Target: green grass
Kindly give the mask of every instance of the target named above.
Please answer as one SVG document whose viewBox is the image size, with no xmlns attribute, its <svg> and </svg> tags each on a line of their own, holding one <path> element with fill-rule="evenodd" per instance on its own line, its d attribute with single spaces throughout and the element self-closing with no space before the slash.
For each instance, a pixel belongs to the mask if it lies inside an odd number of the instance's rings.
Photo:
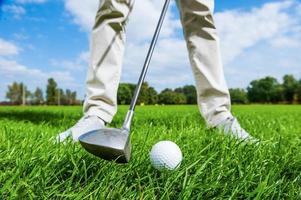
<svg viewBox="0 0 301 200">
<path fill-rule="evenodd" d="M 197 106 L 152 106 L 138 107 L 135 116 L 132 128 L 132 135 L 133 153 L 131 162 L 127 166 L 101 160 L 87 153 L 77 144 L 69 143 L 65 145 L 52 143 L 52 137 L 71 126 L 81 117 L 81 107 L 0 107 L 0 199 L 110 199 L 259 199 L 301 199 L 301 106 L 269 106 L 253 105 L 251 106 L 234 106 L 233 111 L 240 121 L 243 127 L 264 142 L 260 146 L 245 145 L 235 142 L 217 131 L 207 129 L 199 114 Z M 158 172 L 151 167 L 148 155 L 151 146 L 161 140 L 171 140 L 177 143 L 183 151 L 184 159 L 180 168 L 172 172 Z M 120 127 L 122 123 L 127 107 L 121 107 L 111 126 Z"/>
</svg>

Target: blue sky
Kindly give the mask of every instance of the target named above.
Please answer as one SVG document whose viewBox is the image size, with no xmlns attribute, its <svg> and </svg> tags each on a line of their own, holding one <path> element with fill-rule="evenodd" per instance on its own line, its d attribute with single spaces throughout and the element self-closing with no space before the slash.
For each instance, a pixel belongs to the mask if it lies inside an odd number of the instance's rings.
<svg viewBox="0 0 301 200">
<path fill-rule="evenodd" d="M 84 95 L 84 83 L 89 53 L 89 36 L 98 2 L 97 0 L 20 0 L 10 1 L 2 1 L 0 16 L 0 100 L 4 100 L 7 85 L 14 81 L 24 81 L 32 91 L 37 86 L 45 88 L 47 78 L 53 76 L 62 88 L 70 88 L 77 91 L 81 99 Z M 246 87 L 252 79 L 272 75 L 279 79 L 285 74 L 294 74 L 297 78 L 301 78 L 301 2 L 297 0 L 283 0 L 279 1 L 271 0 L 238 0 L 232 1 L 216 0 L 215 19 L 220 35 L 225 74 L 229 87 Z M 147 80 L 152 85 L 159 91 L 165 87 L 173 88 L 181 85 L 194 83 L 188 60 L 188 58 L 176 7 L 173 2 L 166 19 Z M 146 53 L 149 42 L 163 2 L 159 0 L 137 0 L 133 13 L 130 19 L 127 36 L 128 40 L 123 69 L 122 82 L 136 82 Z M 180 50 L 176 52 L 171 51 L 175 48 Z"/>
</svg>

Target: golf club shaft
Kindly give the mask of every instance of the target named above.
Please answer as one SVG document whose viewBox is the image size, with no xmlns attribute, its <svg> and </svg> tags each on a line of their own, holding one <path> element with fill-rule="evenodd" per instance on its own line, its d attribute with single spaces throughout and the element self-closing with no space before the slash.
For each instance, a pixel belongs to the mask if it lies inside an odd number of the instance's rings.
<svg viewBox="0 0 301 200">
<path fill-rule="evenodd" d="M 166 0 L 157 25 L 148 53 L 145 60 L 144 65 L 137 84 L 136 87 L 133 98 L 132 99 L 128 113 L 127 113 L 123 127 L 124 128 L 129 130 L 131 122 L 135 108 L 141 89 L 143 83 L 153 54 L 155 46 L 157 42 L 162 25 L 169 6 L 170 0 Z"/>
</svg>

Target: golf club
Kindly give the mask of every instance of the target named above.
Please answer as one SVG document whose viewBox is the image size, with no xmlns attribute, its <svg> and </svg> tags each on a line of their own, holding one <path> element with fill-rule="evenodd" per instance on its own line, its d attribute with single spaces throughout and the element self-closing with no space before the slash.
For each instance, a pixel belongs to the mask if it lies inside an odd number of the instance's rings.
<svg viewBox="0 0 301 200">
<path fill-rule="evenodd" d="M 115 128 L 105 128 L 98 130 L 89 132 L 79 137 L 79 140 L 84 149 L 85 149 L 92 154 L 106 160 L 113 160 L 119 163 L 125 163 L 129 162 L 131 155 L 130 130 L 130 128 L 135 108 L 140 92 L 143 83 L 151 60 L 156 43 L 157 42 L 162 25 L 169 6 L 170 0 L 166 0 L 161 14 L 147 55 L 144 64 L 143 68 L 141 73 L 131 102 L 130 107 L 126 115 L 122 128 L 119 129 Z"/>
</svg>

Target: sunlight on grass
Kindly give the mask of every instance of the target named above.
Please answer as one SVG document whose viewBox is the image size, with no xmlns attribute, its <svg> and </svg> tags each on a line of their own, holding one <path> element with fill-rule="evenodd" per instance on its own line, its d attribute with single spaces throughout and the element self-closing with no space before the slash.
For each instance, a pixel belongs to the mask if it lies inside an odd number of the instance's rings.
<svg viewBox="0 0 301 200">
<path fill-rule="evenodd" d="M 233 111 L 240 121 L 243 127 L 256 137 L 262 140 L 262 144 L 258 146 L 244 145 L 236 142 L 214 130 L 207 129 L 199 114 L 196 106 L 148 106 L 138 107 L 132 126 L 132 136 L 133 154 L 131 162 L 125 166 L 101 160 L 87 153 L 77 144 L 69 143 L 65 145 L 53 143 L 53 137 L 58 133 L 73 125 L 81 116 L 81 107 L 0 107 L 0 199 L 61 198 L 81 199 L 86 198 L 107 199 L 161 199 L 187 199 L 200 198 L 205 199 L 222 198 L 295 199 L 301 198 L 301 106 L 265 106 L 254 105 L 250 106 L 234 106 Z M 180 168 L 172 172 L 158 172 L 151 167 L 148 155 L 152 145 L 161 140 L 171 140 L 177 143 L 182 150 L 184 159 Z M 120 127 L 128 107 L 120 107 L 119 111 L 111 126 Z"/>
</svg>

